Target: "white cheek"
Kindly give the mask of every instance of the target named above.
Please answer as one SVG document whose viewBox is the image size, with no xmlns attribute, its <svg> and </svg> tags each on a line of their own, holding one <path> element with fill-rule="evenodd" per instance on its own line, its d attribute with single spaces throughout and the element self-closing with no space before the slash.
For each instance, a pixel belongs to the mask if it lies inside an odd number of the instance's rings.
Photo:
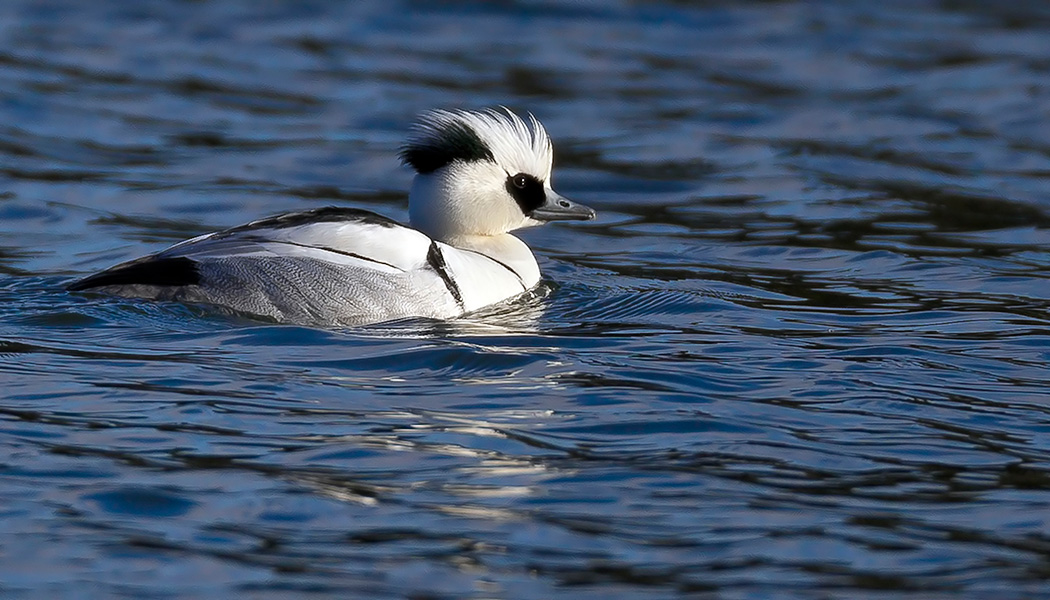
<svg viewBox="0 0 1050 600">
<path fill-rule="evenodd" d="M 510 198 L 502 186 L 505 176 L 494 164 L 476 164 L 462 167 L 454 176 L 455 189 L 452 193 L 452 208 L 457 218 L 470 233 L 492 234 L 504 231 L 510 217 L 507 202 Z"/>
</svg>

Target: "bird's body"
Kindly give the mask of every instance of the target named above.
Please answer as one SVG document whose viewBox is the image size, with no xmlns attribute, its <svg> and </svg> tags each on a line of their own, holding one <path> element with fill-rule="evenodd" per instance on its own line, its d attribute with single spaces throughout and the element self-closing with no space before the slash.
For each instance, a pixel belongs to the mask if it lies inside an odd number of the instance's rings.
<svg viewBox="0 0 1050 600">
<path fill-rule="evenodd" d="M 326 326 L 353 325 L 410 317 L 447 319 L 514 297 L 538 284 L 540 272 L 529 247 L 508 232 L 549 220 L 594 218 L 592 210 L 564 199 L 550 188 L 551 146 L 543 127 L 533 118 L 528 125 L 511 112 L 433 112 L 426 114 L 401 152 L 402 159 L 418 171 L 410 196 L 411 227 L 365 210 L 331 207 L 277 216 L 184 241 L 158 253 L 118 265 L 70 284 L 71 291 L 97 290 L 122 296 L 209 304 L 282 322 Z"/>
</svg>

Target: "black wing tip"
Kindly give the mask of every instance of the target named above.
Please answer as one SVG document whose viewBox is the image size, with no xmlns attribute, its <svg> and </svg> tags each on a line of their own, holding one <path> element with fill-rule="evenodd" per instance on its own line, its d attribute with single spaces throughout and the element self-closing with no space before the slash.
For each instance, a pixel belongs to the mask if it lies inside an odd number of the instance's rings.
<svg viewBox="0 0 1050 600">
<path fill-rule="evenodd" d="M 201 281 L 197 262 L 185 257 L 158 258 L 151 256 L 119 265 L 71 283 L 66 286 L 67 291 L 82 291 L 100 287 L 130 285 L 175 286 L 199 285 Z"/>
<path fill-rule="evenodd" d="M 95 276 L 89 276 L 89 277 L 76 280 L 66 285 L 65 288 L 66 291 L 74 292 L 81 291 L 89 289 L 94 286 L 89 281 Z"/>
</svg>

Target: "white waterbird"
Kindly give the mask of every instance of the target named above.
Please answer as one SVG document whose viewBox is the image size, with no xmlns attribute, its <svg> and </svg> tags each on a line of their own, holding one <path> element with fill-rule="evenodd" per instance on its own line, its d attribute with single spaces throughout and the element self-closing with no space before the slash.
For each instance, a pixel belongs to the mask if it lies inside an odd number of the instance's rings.
<svg viewBox="0 0 1050 600">
<path fill-rule="evenodd" d="M 357 325 L 410 317 L 448 319 L 517 296 L 535 287 L 541 277 L 537 262 L 527 245 L 509 232 L 551 221 L 594 219 L 595 211 L 558 195 L 551 187 L 553 147 L 544 128 L 531 114 L 526 122 L 509 109 L 476 111 L 433 111 L 422 114 L 399 153 L 402 161 L 416 171 L 409 198 L 410 227 L 372 212 L 353 208 L 329 207 L 280 215 L 186 240 L 162 251 L 118 265 L 69 284 L 69 291 L 96 290 L 120 296 L 208 304 L 281 322 L 325 326 Z"/>
</svg>

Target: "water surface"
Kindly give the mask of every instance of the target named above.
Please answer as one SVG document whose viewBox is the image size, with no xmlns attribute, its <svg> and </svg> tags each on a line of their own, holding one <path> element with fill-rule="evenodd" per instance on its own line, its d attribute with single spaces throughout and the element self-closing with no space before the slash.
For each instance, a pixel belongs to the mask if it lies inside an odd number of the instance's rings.
<svg viewBox="0 0 1050 600">
<path fill-rule="evenodd" d="M 3 598 L 143 597 L 580 598 L 1041 598 L 1050 593 L 1050 14 L 1039 2 L 721 3 L 646 2 L 352 3 L 8 1 L 0 5 L 0 576 Z M 534 112 L 554 136 L 558 191 L 600 211 L 596 222 L 553 225 L 523 233 L 545 271 L 542 288 L 509 306 L 447 323 L 409 321 L 336 331 L 254 322 L 199 308 L 65 293 L 69 280 L 198 234 L 281 212 L 333 204 L 365 208 L 404 220 L 410 174 L 394 157 L 409 122 L 425 108 L 501 105 Z"/>
</svg>

